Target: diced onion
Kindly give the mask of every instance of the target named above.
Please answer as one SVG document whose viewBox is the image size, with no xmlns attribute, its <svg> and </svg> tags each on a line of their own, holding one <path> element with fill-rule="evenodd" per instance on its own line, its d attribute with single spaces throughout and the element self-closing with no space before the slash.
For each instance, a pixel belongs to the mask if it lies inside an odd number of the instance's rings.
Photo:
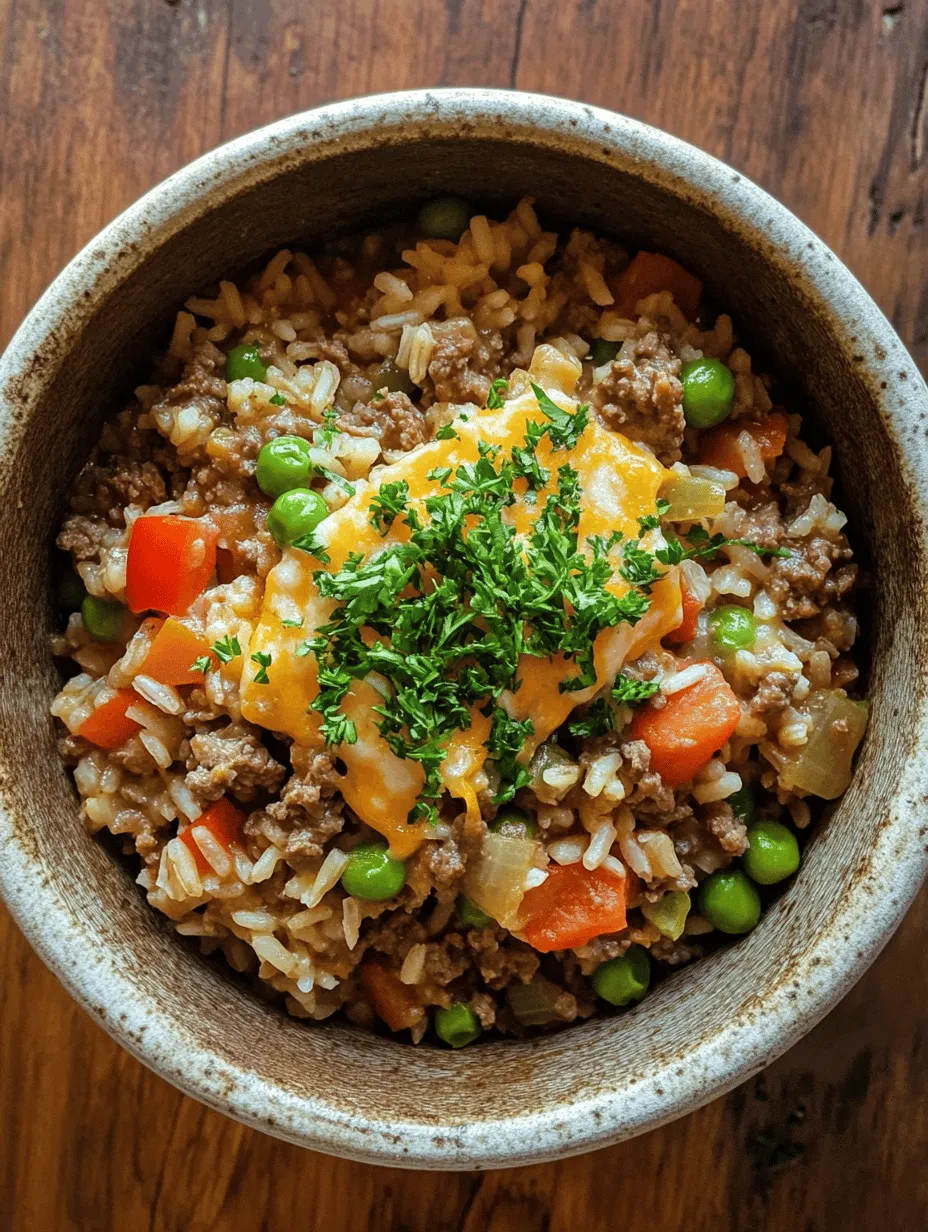
<svg viewBox="0 0 928 1232">
<path fill-rule="evenodd" d="M 711 480 L 690 475 L 672 474 L 661 488 L 660 496 L 671 505 L 664 516 L 670 521 L 696 521 L 704 519 L 712 519 L 720 515 L 724 510 L 726 495 L 724 487 L 720 484 Z"/>
<path fill-rule="evenodd" d="M 564 990 L 542 976 L 537 976 L 528 984 L 513 983 L 507 990 L 507 1000 L 516 1017 L 523 1026 L 542 1025 L 555 1021 L 559 1018 L 555 1007 Z"/>
<path fill-rule="evenodd" d="M 538 844 L 533 840 L 489 832 L 484 836 L 479 854 L 468 868 L 464 885 L 465 894 L 479 907 L 505 927 L 510 927 L 515 921 L 524 891 L 526 875 L 534 865 Z"/>
<path fill-rule="evenodd" d="M 673 891 L 664 894 L 656 903 L 644 902 L 641 906 L 642 913 L 648 921 L 656 926 L 665 937 L 675 941 L 682 935 L 691 904 L 689 896 L 686 892 Z"/>
<path fill-rule="evenodd" d="M 804 745 L 771 758 L 779 768 L 779 781 L 782 788 L 801 791 L 826 799 L 836 799 L 847 789 L 851 779 L 853 757 L 865 731 L 868 714 L 867 703 L 850 700 L 843 691 L 830 689 L 813 692 L 801 708 L 810 720 L 808 739 Z"/>
</svg>

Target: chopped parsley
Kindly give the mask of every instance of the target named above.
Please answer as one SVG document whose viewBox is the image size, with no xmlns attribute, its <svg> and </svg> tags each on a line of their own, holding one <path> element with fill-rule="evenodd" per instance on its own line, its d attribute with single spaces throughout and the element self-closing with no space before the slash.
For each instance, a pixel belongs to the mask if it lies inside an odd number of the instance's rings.
<svg viewBox="0 0 928 1232">
<path fill-rule="evenodd" d="M 279 392 L 273 395 L 269 398 L 269 402 L 275 406 L 282 407 L 286 405 L 286 398 Z"/>
<path fill-rule="evenodd" d="M 534 725 L 531 719 L 520 721 L 511 718 L 502 707 L 498 706 L 493 709 L 491 729 L 487 744 L 489 755 L 496 763 L 501 779 L 501 789 L 493 798 L 494 803 L 501 804 L 511 800 L 517 791 L 531 781 L 531 774 L 527 767 L 517 762 L 526 738 L 534 734 Z"/>
<path fill-rule="evenodd" d="M 594 738 L 606 735 L 617 730 L 615 711 L 613 703 L 630 706 L 639 704 L 653 696 L 659 689 L 659 682 L 636 680 L 622 673 L 617 677 L 608 695 L 600 696 L 590 703 L 581 717 L 568 723 L 569 733 L 578 738 Z"/>
<path fill-rule="evenodd" d="M 269 680 L 267 669 L 272 664 L 272 657 L 270 653 L 258 651 L 254 653 L 250 656 L 251 661 L 258 664 L 258 670 L 253 678 L 254 683 L 263 684 L 268 684 Z"/>
<path fill-rule="evenodd" d="M 323 564 L 329 563 L 330 558 L 328 553 L 320 541 L 315 531 L 311 531 L 292 541 L 291 546 L 306 552 L 314 556 Z"/>
<path fill-rule="evenodd" d="M 214 643 L 211 647 L 212 651 L 222 663 L 227 663 L 231 661 L 242 653 L 240 644 L 237 637 L 229 635 Z"/>
<path fill-rule="evenodd" d="M 568 412 L 557 406 L 541 387 L 533 383 L 531 387 L 537 401 L 539 408 L 549 421 L 547 432 L 552 445 L 558 449 L 571 450 L 575 448 L 580 436 L 589 422 L 589 407 L 586 403 L 578 407 L 575 413 Z"/>
<path fill-rule="evenodd" d="M 408 483 L 404 480 L 382 484 L 370 503 L 370 522 L 384 536 L 391 527 L 397 516 L 406 510 L 409 493 Z"/>
<path fill-rule="evenodd" d="M 447 423 L 438 429 L 435 435 L 435 440 L 459 440 L 460 438 L 451 423 Z"/>
<path fill-rule="evenodd" d="M 341 434 L 341 430 L 336 423 L 336 411 L 334 407 L 331 407 L 324 412 L 324 428 L 318 432 L 317 438 L 317 442 L 320 447 L 324 449 L 330 449 L 336 436 Z"/>
<path fill-rule="evenodd" d="M 199 672 L 205 674 L 212 667 L 213 659 L 208 655 L 204 655 L 199 657 L 191 664 L 188 670 L 194 672 Z"/>
<path fill-rule="evenodd" d="M 301 628 L 304 622 L 302 618 L 296 620 L 290 619 L 282 619 L 281 623 L 283 627 L 292 628 Z"/>
<path fill-rule="evenodd" d="M 486 404 L 487 409 L 493 410 L 502 408 L 508 391 L 508 382 L 502 378 L 497 378 L 491 383 L 488 394 Z"/>
<path fill-rule="evenodd" d="M 742 546 L 761 557 L 767 556 L 784 559 L 792 557 L 791 551 L 786 548 L 769 548 L 745 539 L 730 539 L 721 534 L 710 535 L 703 527 L 697 524 L 682 536 L 690 546 L 684 547 L 682 542 L 675 537 L 667 536 L 667 547 L 656 551 L 655 556 L 662 564 L 675 565 L 685 560 L 701 558 L 711 558 L 722 548 L 733 546 Z"/>
<path fill-rule="evenodd" d="M 332 470 L 320 465 L 315 464 L 315 469 L 328 481 L 332 483 L 344 492 L 349 497 L 354 496 L 356 490 L 353 484 Z"/>
<path fill-rule="evenodd" d="M 594 738 L 603 736 L 615 730 L 615 718 L 613 709 L 606 697 L 600 697 L 590 704 L 581 718 L 573 720 L 568 723 L 568 730 L 570 734 L 578 738 Z"/>
<path fill-rule="evenodd" d="M 636 705 L 652 697 L 659 691 L 660 681 L 636 680 L 623 673 L 616 678 L 611 691 L 613 699 L 623 705 Z"/>
</svg>

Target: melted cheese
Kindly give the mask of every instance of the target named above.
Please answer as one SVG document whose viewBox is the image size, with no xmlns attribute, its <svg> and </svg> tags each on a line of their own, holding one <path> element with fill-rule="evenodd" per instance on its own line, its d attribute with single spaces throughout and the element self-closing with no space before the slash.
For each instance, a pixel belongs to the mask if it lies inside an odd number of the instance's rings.
<svg viewBox="0 0 928 1232">
<path fill-rule="evenodd" d="M 306 553 L 291 549 L 268 577 L 262 611 L 248 651 L 270 653 L 269 684 L 255 684 L 247 655 L 241 684 L 243 717 L 309 746 L 321 743 L 319 713 L 307 709 L 319 691 L 314 655 L 297 655 L 299 644 L 328 619 L 334 604 L 320 596 L 312 578 L 320 563 Z M 370 524 L 370 503 L 381 483 L 407 481 L 410 501 L 425 521 L 424 502 L 437 488 L 427 475 L 435 467 L 453 467 L 478 460 L 480 440 L 500 446 L 505 453 L 523 443 L 528 422 L 542 418 L 531 390 L 509 400 L 499 411 L 485 411 L 455 425 L 459 440 L 433 441 L 377 472 L 375 483 L 358 482 L 352 500 L 321 522 L 317 533 L 330 555 L 329 571 L 340 569 L 351 552 L 370 554 L 408 537 L 408 529 L 399 519 L 385 538 Z M 552 479 L 535 501 L 525 500 L 525 482 L 520 480 L 515 504 L 506 511 L 518 533 L 528 533 L 548 492 L 557 489 L 557 467 L 567 462 L 578 472 L 581 488 L 580 539 L 617 530 L 635 537 L 638 517 L 654 511 L 658 491 L 667 474 L 650 452 L 591 420 L 571 454 L 553 450 L 546 436 L 536 452 Z M 519 669 L 520 687 L 500 699 L 513 718 L 532 718 L 536 732 L 523 753 L 525 757 L 619 671 L 624 662 L 638 657 L 681 621 L 681 598 L 676 569 L 653 587 L 650 609 L 637 625 L 603 630 L 595 642 L 596 685 L 584 691 L 560 693 L 558 685 L 577 668 L 559 656 L 546 660 L 524 656 Z M 420 763 L 396 758 L 380 735 L 372 708 L 380 699 L 376 679 L 355 682 L 342 707 L 357 726 L 358 742 L 339 746 L 336 754 L 346 767 L 340 790 L 351 808 L 365 822 L 389 839 L 392 852 L 402 859 L 422 842 L 423 825 L 410 826 L 406 821 L 425 781 Z M 476 709 L 471 728 L 451 737 L 442 775 L 447 790 L 465 803 L 469 817 L 478 818 L 478 778 L 485 759 L 489 721 Z M 538 380 L 546 372 L 549 396 L 564 409 L 573 411 L 576 368 L 551 348 L 541 347 L 531 370 Z M 629 587 L 619 579 L 609 585 L 619 595 Z M 283 620 L 303 619 L 301 628 L 286 627 Z"/>
</svg>

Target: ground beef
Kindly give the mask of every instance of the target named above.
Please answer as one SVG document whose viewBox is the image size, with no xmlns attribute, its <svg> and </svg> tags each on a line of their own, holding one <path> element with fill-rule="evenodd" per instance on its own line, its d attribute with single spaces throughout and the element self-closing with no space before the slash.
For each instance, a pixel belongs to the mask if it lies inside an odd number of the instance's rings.
<svg viewBox="0 0 928 1232">
<path fill-rule="evenodd" d="M 175 407 L 195 404 L 216 414 L 226 413 L 227 384 L 223 375 L 226 359 L 225 354 L 209 341 L 194 348 L 184 367 L 181 379 L 168 389 L 153 409 L 165 405 Z"/>
<path fill-rule="evenodd" d="M 630 350 L 613 361 L 608 372 L 593 389 L 593 404 L 608 427 L 619 430 L 627 436 L 650 447 L 661 462 L 668 465 L 680 459 L 685 425 L 682 407 L 682 387 L 679 377 L 681 362 L 671 350 L 665 337 L 652 328 L 632 343 Z"/>
<path fill-rule="evenodd" d="M 767 548 L 787 548 L 791 556 L 771 560 L 769 576 L 764 587 L 780 608 L 783 618 L 788 621 L 811 619 L 846 596 L 857 581 L 857 565 L 839 563 L 851 559 L 852 553 L 845 537 L 839 533 L 830 538 L 814 531 L 806 537 L 789 536 L 786 521 L 776 501 L 765 501 L 747 510 L 731 503 L 725 509 L 737 536 Z"/>
<path fill-rule="evenodd" d="M 581 958 L 583 970 L 590 971 L 603 962 L 613 958 L 618 957 L 625 953 L 631 944 L 630 937 L 624 932 L 617 934 L 605 935 L 594 938 L 583 947 Z"/>
<path fill-rule="evenodd" d="M 679 940 L 675 942 L 663 937 L 652 944 L 650 950 L 651 958 L 672 967 L 680 966 L 701 956 L 703 950 L 699 945 Z"/>
<path fill-rule="evenodd" d="M 407 395 L 402 392 L 388 392 L 381 399 L 355 403 L 352 409 L 341 414 L 337 421 L 339 427 L 349 434 L 376 437 L 384 450 L 409 450 L 424 442 L 427 438 L 426 420 L 421 410 L 414 406 Z"/>
<path fill-rule="evenodd" d="M 464 935 L 457 933 L 451 933 L 438 942 L 428 944 L 426 948 L 425 969 L 425 979 L 442 987 L 461 977 L 471 966 L 471 958 Z"/>
<path fill-rule="evenodd" d="M 774 670 L 762 678 L 755 695 L 750 704 L 750 714 L 760 718 L 774 717 L 782 712 L 790 702 L 796 678 L 784 672 Z"/>
<path fill-rule="evenodd" d="M 744 823 L 734 815 L 731 805 L 724 801 L 706 804 L 702 811 L 702 818 L 707 830 L 718 842 L 724 852 L 732 856 L 740 856 L 747 849 L 746 828 Z"/>
<path fill-rule="evenodd" d="M 471 930 L 466 936 L 482 978 L 490 988 L 501 989 L 514 982 L 527 983 L 533 978 L 540 965 L 539 955 L 528 946 L 511 938 L 495 925 L 485 929 Z"/>
<path fill-rule="evenodd" d="M 337 366 L 343 377 L 354 374 L 358 371 L 357 365 L 350 359 L 349 354 L 344 342 L 339 338 L 328 338 L 323 336 L 313 342 L 318 350 L 318 359 L 326 360 Z"/>
<path fill-rule="evenodd" d="M 433 327 L 435 345 L 428 368 L 428 374 L 434 385 L 435 401 L 456 403 L 471 402 L 483 406 L 488 395 L 490 382 L 498 369 L 498 362 L 502 347 L 502 339 L 497 331 L 478 331 L 468 318 L 456 318 Z"/>
<path fill-rule="evenodd" d="M 128 457 L 116 456 L 105 464 L 95 463 L 84 468 L 78 478 L 71 506 L 76 514 L 103 517 L 112 528 L 125 526 L 125 507 L 131 505 L 145 509 L 168 500 L 169 495 L 164 478 L 159 468 L 151 461 L 138 461 Z"/>
<path fill-rule="evenodd" d="M 477 1017 L 483 1029 L 488 1030 L 495 1024 L 497 1007 L 495 1000 L 487 993 L 474 993 L 469 1000 L 469 1005 Z"/>
<path fill-rule="evenodd" d="M 228 792 L 241 801 L 252 801 L 261 792 L 273 793 L 279 789 L 285 773 L 284 767 L 274 759 L 261 741 L 259 729 L 243 722 L 231 722 L 221 727 L 200 727 L 182 749 L 187 770 L 185 783 L 199 803 L 205 805 L 218 799 Z"/>
<path fill-rule="evenodd" d="M 92 518 L 81 515 L 72 515 L 66 519 L 56 541 L 57 546 L 62 550 L 71 553 L 75 563 L 100 560 L 107 549 L 117 545 L 121 534 L 99 518 Z"/>
<path fill-rule="evenodd" d="M 787 544 L 792 554 L 788 559 L 778 559 L 773 564 L 766 588 L 771 596 L 781 607 L 783 618 L 787 620 L 800 620 L 816 616 L 826 607 L 842 599 L 854 587 L 858 567 L 852 563 L 832 570 L 836 562 L 849 560 L 852 553 L 842 535 L 837 541 L 814 535 L 804 540 L 787 539 Z"/>
<path fill-rule="evenodd" d="M 294 745 L 291 750 L 293 773 L 283 788 L 281 798 L 250 816 L 246 825 L 246 832 L 253 836 L 263 835 L 290 855 L 317 857 L 321 855 L 327 841 L 344 827 L 343 802 L 338 792 L 340 779 L 332 759 L 327 753 Z"/>
</svg>

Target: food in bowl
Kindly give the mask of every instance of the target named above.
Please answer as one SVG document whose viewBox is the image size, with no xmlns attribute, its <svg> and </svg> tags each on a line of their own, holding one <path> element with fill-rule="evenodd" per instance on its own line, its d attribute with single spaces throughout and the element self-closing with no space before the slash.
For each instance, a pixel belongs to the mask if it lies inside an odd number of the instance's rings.
<svg viewBox="0 0 928 1232">
<path fill-rule="evenodd" d="M 500 223 L 445 197 L 424 205 L 415 223 L 306 254 L 284 250 L 253 276 L 188 301 L 150 383 L 107 426 L 76 487 L 58 543 L 74 560 L 61 592 L 73 611 L 54 649 L 77 666 L 53 704 L 90 831 L 108 830 L 143 861 L 137 882 L 183 934 L 281 994 L 291 1013 L 320 1020 L 341 1009 L 353 1022 L 463 1046 L 491 1031 L 520 1035 L 640 1001 L 655 977 L 756 926 L 769 890 L 796 873 L 814 799 L 835 800 L 845 790 L 867 719 L 853 660 L 855 565 L 832 494 L 830 447 L 814 452 L 740 345 L 725 314 L 708 321 L 700 282 L 674 260 L 574 229 L 565 240 L 542 226 L 528 198 Z"/>
</svg>

